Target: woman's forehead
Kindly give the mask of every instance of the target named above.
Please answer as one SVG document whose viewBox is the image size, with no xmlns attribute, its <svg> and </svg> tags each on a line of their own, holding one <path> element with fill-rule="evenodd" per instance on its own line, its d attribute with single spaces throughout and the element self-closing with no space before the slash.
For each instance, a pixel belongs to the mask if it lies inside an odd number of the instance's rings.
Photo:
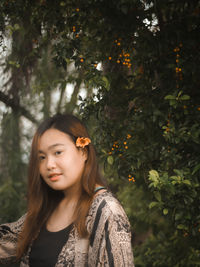
<svg viewBox="0 0 200 267">
<path fill-rule="evenodd" d="M 49 129 L 43 133 L 41 137 L 39 138 L 38 143 L 38 149 L 40 150 L 44 149 L 53 148 L 60 145 L 60 146 L 72 143 L 73 144 L 72 138 L 67 134 L 63 132 L 53 128 L 51 129 Z"/>
</svg>

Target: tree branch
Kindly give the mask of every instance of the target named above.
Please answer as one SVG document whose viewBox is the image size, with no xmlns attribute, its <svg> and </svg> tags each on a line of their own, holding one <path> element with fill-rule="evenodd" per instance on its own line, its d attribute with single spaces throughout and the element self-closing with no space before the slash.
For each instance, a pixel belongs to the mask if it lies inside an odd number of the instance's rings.
<svg viewBox="0 0 200 267">
<path fill-rule="evenodd" d="M 14 100 L 9 98 L 9 96 L 0 91 L 0 101 L 4 103 L 5 105 L 10 107 L 15 111 L 21 112 L 20 113 L 21 115 L 25 117 L 33 123 L 37 123 L 37 121 L 30 113 L 30 112 L 23 107 L 19 105 L 16 104 Z"/>
</svg>

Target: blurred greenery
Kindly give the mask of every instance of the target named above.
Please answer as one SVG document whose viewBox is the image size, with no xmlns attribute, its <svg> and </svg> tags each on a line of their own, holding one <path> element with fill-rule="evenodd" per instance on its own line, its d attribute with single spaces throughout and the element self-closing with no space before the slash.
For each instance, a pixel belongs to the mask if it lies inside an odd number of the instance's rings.
<svg viewBox="0 0 200 267">
<path fill-rule="evenodd" d="M 140 1 L 132 0 L 107 1 L 87 0 L 24 1 L 2 0 L 0 4 L 0 44 L 5 53 L 0 62 L 4 77 L 0 92 L 1 140 L 0 157 L 1 161 L 0 192 L 0 222 L 13 221 L 26 211 L 26 171 L 31 138 L 36 125 L 41 119 L 57 112 L 72 112 L 82 118 L 88 126 L 99 157 L 102 169 L 111 189 L 121 201 L 131 222 L 133 234 L 133 248 L 136 267 L 160 266 L 191 267 L 200 265 L 200 216 L 199 203 L 200 183 L 199 179 L 200 171 L 199 153 L 200 137 L 200 105 L 199 74 L 198 67 L 200 63 L 199 44 L 200 39 L 199 28 L 200 2 L 196 0 Z M 74 92 L 69 100 L 69 85 L 73 86 Z"/>
</svg>

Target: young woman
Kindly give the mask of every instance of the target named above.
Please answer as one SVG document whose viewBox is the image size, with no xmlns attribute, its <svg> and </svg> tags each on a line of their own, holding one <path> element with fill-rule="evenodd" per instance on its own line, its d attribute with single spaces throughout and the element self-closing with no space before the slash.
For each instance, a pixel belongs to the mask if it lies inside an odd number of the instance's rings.
<svg viewBox="0 0 200 267">
<path fill-rule="evenodd" d="M 49 267 L 74 266 L 78 267 L 87 266 L 114 266 L 118 267 L 123 266 L 134 267 L 131 241 L 130 224 L 122 207 L 119 203 L 107 189 L 99 174 L 95 150 L 85 127 L 79 119 L 72 115 L 56 115 L 44 121 L 39 127 L 34 135 L 30 157 L 28 177 L 28 208 L 27 213 L 16 222 L 5 224 L 0 226 L 0 263 L 9 263 L 14 260 L 20 260 L 20 267 Z"/>
</svg>

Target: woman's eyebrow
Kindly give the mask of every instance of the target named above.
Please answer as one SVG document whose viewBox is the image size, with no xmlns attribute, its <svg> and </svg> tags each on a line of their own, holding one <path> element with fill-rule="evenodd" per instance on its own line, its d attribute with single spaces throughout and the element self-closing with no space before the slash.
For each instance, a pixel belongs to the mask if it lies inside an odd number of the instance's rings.
<svg viewBox="0 0 200 267">
<path fill-rule="evenodd" d="M 50 145 L 48 148 L 48 150 L 50 150 L 58 146 L 64 146 L 64 144 L 60 143 L 55 143 L 57 144 Z M 38 153 L 44 153 L 42 150 L 38 150 Z"/>
</svg>

